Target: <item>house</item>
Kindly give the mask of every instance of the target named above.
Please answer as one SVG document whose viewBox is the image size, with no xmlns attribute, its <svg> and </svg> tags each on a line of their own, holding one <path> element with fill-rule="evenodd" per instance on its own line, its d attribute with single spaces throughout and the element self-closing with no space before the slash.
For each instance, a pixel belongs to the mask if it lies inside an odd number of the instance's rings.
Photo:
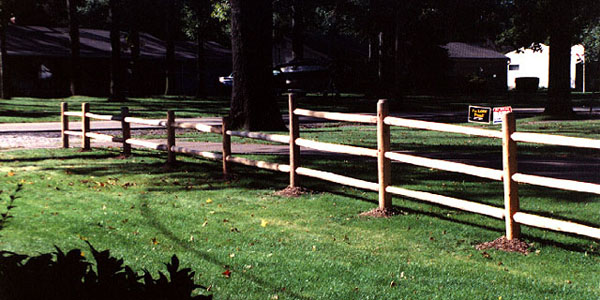
<svg viewBox="0 0 600 300">
<path fill-rule="evenodd" d="M 37 26 L 25 26 L 9 25 L 6 32 L 8 73 L 10 73 L 12 94 L 16 96 L 57 97 L 69 95 L 70 46 L 68 28 L 52 28 Z M 108 94 L 110 83 L 110 59 L 111 55 L 110 34 L 107 30 L 81 28 L 80 33 L 80 43 L 82 95 L 103 96 Z M 165 85 L 165 63 L 166 43 L 150 34 L 140 33 L 140 55 L 138 63 L 141 78 L 137 82 L 139 89 L 147 95 L 163 94 Z M 192 42 L 176 42 L 176 72 L 175 94 L 194 95 L 197 88 L 196 75 L 196 45 Z M 231 51 L 214 42 L 204 43 L 206 58 L 205 90 L 214 94 L 218 88 L 218 77 L 231 71 Z M 131 51 L 127 44 L 127 35 L 121 32 L 121 44 L 122 73 L 129 81 L 131 70 Z"/>
<path fill-rule="evenodd" d="M 510 63 L 508 67 L 508 86 L 510 90 L 516 88 L 515 79 L 521 77 L 535 77 L 539 78 L 539 88 L 548 88 L 549 70 L 549 47 L 541 43 L 539 49 L 534 50 L 530 48 L 521 48 L 507 53 L 506 56 L 510 58 Z M 584 47 L 581 45 L 576 45 L 571 48 L 571 88 L 576 88 L 576 65 L 582 61 L 584 54 Z"/>
<path fill-rule="evenodd" d="M 482 91 L 501 92 L 506 91 L 507 83 L 507 66 L 509 59 L 504 54 L 488 48 L 474 44 L 459 42 L 451 42 L 441 47 L 447 50 L 450 67 L 447 74 L 450 84 L 450 88 L 456 91 L 464 91 L 468 92 L 475 91 Z"/>
</svg>

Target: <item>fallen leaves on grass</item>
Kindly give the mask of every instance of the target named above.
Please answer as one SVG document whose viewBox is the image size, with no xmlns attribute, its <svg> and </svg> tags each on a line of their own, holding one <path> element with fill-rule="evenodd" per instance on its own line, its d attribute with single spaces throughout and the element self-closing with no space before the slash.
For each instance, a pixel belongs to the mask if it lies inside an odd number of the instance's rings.
<svg viewBox="0 0 600 300">
<path fill-rule="evenodd" d="M 232 272 L 228 269 L 226 270 L 221 274 L 223 275 L 227 278 L 230 278 Z"/>
<path fill-rule="evenodd" d="M 260 226 L 262 227 L 266 227 L 269 223 L 267 220 L 263 219 L 261 219 L 261 223 Z"/>
</svg>

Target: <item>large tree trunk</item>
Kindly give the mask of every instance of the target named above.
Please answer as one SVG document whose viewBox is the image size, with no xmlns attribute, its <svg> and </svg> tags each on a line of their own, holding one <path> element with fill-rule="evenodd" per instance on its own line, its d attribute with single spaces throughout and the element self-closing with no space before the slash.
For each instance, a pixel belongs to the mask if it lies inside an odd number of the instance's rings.
<svg viewBox="0 0 600 300">
<path fill-rule="evenodd" d="M 130 64 L 131 76 L 129 82 L 129 96 L 138 97 L 143 95 L 143 91 L 141 87 L 141 78 L 139 62 L 140 52 L 140 34 L 136 24 L 134 25 L 130 31 L 130 35 L 129 37 L 130 41 L 131 59 Z"/>
<path fill-rule="evenodd" d="M 551 24 L 550 39 L 549 66 L 549 78 L 548 101 L 544 113 L 556 117 L 568 117 L 573 115 L 570 86 L 570 66 L 572 39 L 573 35 L 570 24 L 571 20 L 572 5 L 571 1 L 553 0 L 553 16 L 554 20 Z"/>
<path fill-rule="evenodd" d="M 270 0 L 231 0 L 232 36 L 233 75 L 234 79 L 230 111 L 230 115 L 233 128 L 242 128 L 248 130 L 285 130 L 285 126 L 275 99 L 273 95 L 272 82 L 272 5 Z"/>
<path fill-rule="evenodd" d="M 168 0 L 167 6 L 166 19 L 166 52 L 165 61 L 166 65 L 165 72 L 165 95 L 172 95 L 175 91 L 175 46 L 174 42 L 175 36 L 175 15 L 176 5 L 175 0 Z"/>
<path fill-rule="evenodd" d="M 144 89 L 141 83 L 142 83 L 140 63 L 140 29 L 144 21 L 139 12 L 144 9 L 144 7 L 147 3 L 146 1 L 136 0 L 127 0 L 126 11 L 128 21 L 129 29 L 127 40 L 127 46 L 130 53 L 130 59 L 128 63 L 129 71 L 128 78 L 125 79 L 127 87 L 127 95 L 130 97 L 137 97 L 144 96 Z"/>
<path fill-rule="evenodd" d="M 195 11 L 197 19 L 196 44 L 197 44 L 196 75 L 197 84 L 196 97 L 199 98 L 206 96 L 205 79 L 205 73 L 207 72 L 206 63 L 206 56 L 204 47 L 207 22 L 206 20 L 210 17 L 210 0 L 196 0 L 195 5 Z"/>
<path fill-rule="evenodd" d="M 80 93 L 81 79 L 80 51 L 80 43 L 79 26 L 79 22 L 76 9 L 77 9 L 76 0 L 67 0 L 66 3 L 68 11 L 69 26 L 70 46 L 71 51 L 70 72 L 70 91 L 72 96 L 76 95 Z"/>
<path fill-rule="evenodd" d="M 7 7 L 6 0 L 0 0 L 0 99 L 10 99 L 10 82 L 8 73 L 7 60 L 8 56 L 7 56 L 6 33 L 6 29 L 8 25 L 8 18 L 6 10 Z"/>
<path fill-rule="evenodd" d="M 123 79 L 121 75 L 121 60 L 120 56 L 121 52 L 120 45 L 120 30 L 119 5 L 118 0 L 109 0 L 109 13 L 111 20 L 110 31 L 111 53 L 111 79 L 109 100 L 117 102 L 126 100 L 123 94 Z"/>
<path fill-rule="evenodd" d="M 292 52 L 293 60 L 300 60 L 304 58 L 304 16 L 302 4 L 302 0 L 293 0 L 291 8 L 292 12 Z"/>
</svg>

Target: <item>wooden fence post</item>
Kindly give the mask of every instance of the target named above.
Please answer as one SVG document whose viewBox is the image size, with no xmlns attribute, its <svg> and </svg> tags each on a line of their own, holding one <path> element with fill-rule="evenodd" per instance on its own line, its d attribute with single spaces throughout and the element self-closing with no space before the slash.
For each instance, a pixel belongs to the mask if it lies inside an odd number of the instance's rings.
<svg viewBox="0 0 600 300">
<path fill-rule="evenodd" d="M 506 236 L 507 240 L 518 239 L 520 236 L 520 226 L 513 218 L 514 214 L 519 211 L 519 207 L 518 184 L 511 178 L 517 171 L 517 145 L 511 136 L 516 130 L 516 121 L 513 113 L 507 113 L 503 118 L 502 126 L 503 136 L 502 144 L 503 148 L 503 178 L 504 188 L 505 210 Z"/>
<path fill-rule="evenodd" d="M 385 153 L 390 151 L 390 126 L 385 124 L 384 119 L 389 115 L 389 106 L 386 100 L 379 100 L 377 106 L 377 131 L 378 159 L 378 172 L 379 194 L 379 209 L 390 209 L 392 205 L 392 197 L 385 189 L 391 184 L 391 163 L 390 159 L 385 157 Z"/>
<path fill-rule="evenodd" d="M 68 103 L 64 102 L 61 102 L 61 131 L 62 147 L 65 148 L 69 148 L 69 136 L 64 132 L 68 130 L 69 130 L 69 117 L 64 113 L 68 111 Z"/>
<path fill-rule="evenodd" d="M 168 109 L 167 114 L 167 149 L 168 155 L 167 164 L 171 165 L 175 163 L 176 161 L 176 156 L 175 152 L 172 151 L 172 147 L 175 146 L 175 127 L 173 126 L 175 121 L 175 115 L 173 111 Z"/>
<path fill-rule="evenodd" d="M 228 126 L 230 122 L 228 117 L 222 117 L 222 154 L 223 158 L 222 165 L 224 178 L 228 178 L 230 174 L 230 163 L 226 159 L 231 156 L 231 137 L 227 134 Z"/>
<path fill-rule="evenodd" d="M 130 124 L 127 122 L 125 122 L 125 118 L 129 116 L 129 108 L 127 107 L 122 107 L 121 110 L 121 124 L 122 128 L 123 148 L 123 156 L 127 156 L 126 157 L 131 155 L 131 145 L 127 143 L 127 140 L 131 138 L 131 133 Z"/>
<path fill-rule="evenodd" d="M 90 132 L 90 118 L 86 115 L 89 111 L 89 103 L 82 103 L 82 150 L 89 150 L 91 149 L 90 144 L 90 139 L 86 134 Z"/>
<path fill-rule="evenodd" d="M 296 143 L 296 139 L 299 138 L 299 123 L 298 116 L 294 112 L 297 105 L 295 97 L 295 94 L 289 93 L 289 134 L 290 140 L 289 144 L 290 172 L 290 187 L 298 187 L 299 185 L 298 176 L 296 170 L 299 166 L 300 160 L 300 148 Z"/>
</svg>

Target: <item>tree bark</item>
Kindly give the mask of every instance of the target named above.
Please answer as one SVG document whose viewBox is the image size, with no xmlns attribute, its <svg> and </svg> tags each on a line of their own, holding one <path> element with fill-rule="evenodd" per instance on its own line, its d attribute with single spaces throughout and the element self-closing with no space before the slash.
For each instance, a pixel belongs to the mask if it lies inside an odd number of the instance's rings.
<svg viewBox="0 0 600 300">
<path fill-rule="evenodd" d="M 10 83 L 8 71 L 7 61 L 8 55 L 7 56 L 6 33 L 6 29 L 8 25 L 8 16 L 6 11 L 7 7 L 6 0 L 0 0 L 0 99 L 10 99 Z"/>
<path fill-rule="evenodd" d="M 302 5 L 300 0 L 293 0 L 291 8 L 292 12 L 292 54 L 293 60 L 300 60 L 304 58 L 304 17 Z"/>
<path fill-rule="evenodd" d="M 168 0 L 167 6 L 166 19 L 166 52 L 165 61 L 166 65 L 165 72 L 165 90 L 164 94 L 169 95 L 173 94 L 175 90 L 175 46 L 174 42 L 175 36 L 175 15 L 176 5 L 175 0 Z"/>
<path fill-rule="evenodd" d="M 571 50 L 573 33 L 571 28 L 572 12 L 573 10 L 571 1 L 553 0 L 552 3 L 553 11 L 550 34 L 549 69 L 548 101 L 544 113 L 556 117 L 569 117 L 573 115 L 570 86 L 570 68 Z"/>
<path fill-rule="evenodd" d="M 140 55 L 140 37 L 139 30 L 135 24 L 130 31 L 130 37 L 129 35 L 130 42 L 131 58 L 130 63 L 131 77 L 129 83 L 129 96 L 143 96 L 143 92 L 140 86 L 141 82 L 140 73 L 139 59 Z"/>
<path fill-rule="evenodd" d="M 205 74 L 207 70 L 206 65 L 206 56 L 204 47 L 206 30 L 206 21 L 210 16 L 210 0 L 196 0 L 195 4 L 197 28 L 196 35 L 197 52 L 196 55 L 196 76 L 197 84 L 196 97 L 199 98 L 206 96 L 205 79 Z"/>
<path fill-rule="evenodd" d="M 109 101 L 121 102 L 125 100 L 123 93 L 123 82 L 121 74 L 121 64 L 120 29 L 119 0 L 109 0 L 109 13 L 111 21 L 110 30 L 111 54 L 111 77 Z"/>
<path fill-rule="evenodd" d="M 77 9 L 76 0 L 66 0 L 66 3 L 68 11 L 69 31 L 70 41 L 71 58 L 70 65 L 70 90 L 72 96 L 76 95 L 80 93 L 81 81 L 80 49 L 79 21 L 76 9 Z"/>
<path fill-rule="evenodd" d="M 230 110 L 231 126 L 235 128 L 242 128 L 248 130 L 286 130 L 276 101 L 273 95 L 272 72 L 272 4 L 270 0 L 231 0 L 232 36 L 231 34 L 233 63 L 233 74 L 234 80 Z"/>
</svg>

